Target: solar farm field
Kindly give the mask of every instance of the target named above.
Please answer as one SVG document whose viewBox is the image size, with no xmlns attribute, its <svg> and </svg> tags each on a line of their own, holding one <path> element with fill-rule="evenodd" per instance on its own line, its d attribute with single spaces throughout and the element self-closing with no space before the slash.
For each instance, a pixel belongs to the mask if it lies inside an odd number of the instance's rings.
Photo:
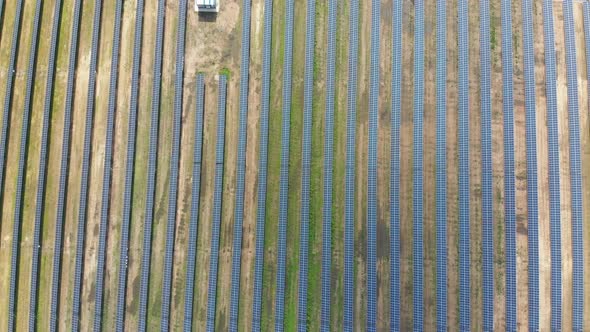
<svg viewBox="0 0 590 332">
<path fill-rule="evenodd" d="M 221 0 L 218 13 L 197 13 L 191 0 L 0 0 L 0 169 L 0 331 L 176 330 L 214 331 L 379 331 L 590 330 L 590 2 L 586 0 L 373 0 Z"/>
</svg>

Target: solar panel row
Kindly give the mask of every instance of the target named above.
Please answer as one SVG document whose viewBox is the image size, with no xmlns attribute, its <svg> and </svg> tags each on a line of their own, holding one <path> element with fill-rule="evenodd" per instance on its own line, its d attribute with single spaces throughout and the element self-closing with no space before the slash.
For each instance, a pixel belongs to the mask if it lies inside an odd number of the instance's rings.
<svg viewBox="0 0 590 332">
<path fill-rule="evenodd" d="M 105 152 L 103 174 L 101 210 L 96 275 L 94 331 L 101 331 L 102 319 L 103 293 L 106 252 L 110 202 L 110 187 L 112 176 L 113 142 L 115 113 L 117 96 L 117 84 L 119 68 L 119 56 L 121 32 L 121 26 L 123 7 L 123 0 L 117 0 L 116 5 L 114 21 L 113 40 L 111 60 L 111 67 L 109 93 L 107 115 L 107 122 L 105 144 Z"/>
<path fill-rule="evenodd" d="M 400 331 L 400 215 L 400 129 L 401 125 L 402 81 L 403 43 L 403 0 L 393 0 L 393 7 L 392 32 L 392 63 L 391 86 L 391 130 L 390 193 L 389 201 L 390 207 L 390 325 L 392 330 L 396 331 Z"/>
<path fill-rule="evenodd" d="M 579 103 L 576 55 L 575 26 L 572 0 L 563 0 L 563 7 L 565 38 L 565 52 L 567 79 L 568 121 L 569 135 L 570 181 L 571 209 L 571 227 L 572 263 L 573 267 L 572 280 L 572 330 L 577 332 L 584 330 L 584 263 L 583 230 L 584 215 L 583 210 L 582 171 L 580 137 Z"/>
<path fill-rule="evenodd" d="M 187 262 L 186 287 L 185 292 L 184 322 L 183 331 L 188 332 L 192 331 L 194 292 L 194 287 L 196 264 L 196 256 L 200 200 L 201 168 L 202 156 L 203 134 L 204 103 L 205 93 L 204 74 L 200 73 L 197 75 L 196 90 L 196 108 L 194 140 L 193 170 L 192 177 L 191 212 L 189 226 L 189 230 Z"/>
<path fill-rule="evenodd" d="M 310 194 L 311 158 L 313 97 L 314 73 L 315 29 L 315 16 L 316 0 L 307 0 L 306 28 L 305 62 L 304 85 L 303 129 L 302 148 L 301 198 L 300 215 L 300 242 L 299 265 L 298 306 L 297 328 L 298 332 L 303 332 L 307 331 L 307 304 L 308 270 L 309 240 Z"/>
<path fill-rule="evenodd" d="M 241 53 L 240 80 L 239 113 L 238 143 L 237 156 L 236 179 L 236 191 L 234 211 L 234 232 L 233 237 L 231 289 L 230 316 L 229 330 L 233 332 L 237 331 L 237 326 L 239 311 L 239 300 L 241 261 L 242 239 L 242 229 L 244 213 L 244 198 L 246 163 L 246 146 L 247 142 L 248 114 L 249 77 L 250 45 L 251 5 L 251 0 L 244 0 L 242 3 L 242 33 L 241 37 L 242 43 Z"/>
<path fill-rule="evenodd" d="M 288 208 L 289 194 L 289 168 L 290 146 L 290 116 L 292 96 L 292 72 L 293 54 L 294 14 L 294 0 L 287 0 L 285 12 L 285 38 L 283 70 L 282 113 L 281 161 L 279 197 L 278 252 L 277 257 L 276 295 L 275 304 L 275 332 L 282 332 L 284 328 L 285 275 L 286 271 L 287 239 Z"/>
<path fill-rule="evenodd" d="M 207 316 L 206 331 L 211 332 L 215 331 L 215 319 L 218 275 L 217 277 L 219 254 L 219 244 L 222 209 L 223 183 L 224 161 L 225 135 L 226 98 L 227 90 L 227 77 L 220 74 L 219 79 L 218 106 L 218 117 L 216 149 L 216 156 L 215 179 L 214 196 L 212 218 L 210 261 L 208 292 Z"/>
<path fill-rule="evenodd" d="M 77 57 L 81 15 L 82 0 L 76 0 L 74 3 L 71 38 L 70 39 L 68 72 L 64 116 L 64 121 L 60 169 L 59 186 L 56 217 L 54 255 L 53 258 L 52 283 L 50 314 L 50 332 L 57 332 L 58 324 L 58 318 L 59 302 L 61 279 L 61 267 L 63 240 L 63 231 L 65 219 L 65 212 L 67 185 L 69 172 L 68 164 L 69 162 L 72 119 L 72 112 L 76 74 Z"/>
<path fill-rule="evenodd" d="M 413 143 L 414 144 L 413 151 L 413 310 L 414 330 L 419 331 L 423 330 L 423 306 L 424 302 L 423 297 L 423 261 L 424 257 L 423 246 L 423 143 L 424 99 L 424 0 L 418 0 L 414 2 L 415 10 L 414 51 L 414 84 Z"/>
<path fill-rule="evenodd" d="M 436 86 L 436 242 L 437 272 L 436 311 L 437 331 L 442 332 L 447 330 L 447 188 L 446 184 L 447 180 L 447 159 L 446 117 L 447 69 L 446 65 L 447 57 L 447 46 L 446 42 L 447 30 L 446 0 L 437 0 L 437 19 L 436 34 L 437 41 Z"/>
<path fill-rule="evenodd" d="M 505 233 L 506 275 L 505 307 L 506 313 L 506 331 L 517 331 L 517 270 L 516 226 L 515 170 L 514 149 L 514 117 L 513 110 L 514 106 L 513 95 L 513 76 L 512 13 L 512 4 L 511 0 L 502 0 L 501 5 L 502 45 L 503 91 L 504 139 L 504 185 Z"/>
<path fill-rule="evenodd" d="M 543 0 L 543 7 L 544 44 L 545 64 L 546 103 L 547 119 L 548 150 L 549 172 L 549 191 L 551 258 L 551 330 L 561 330 L 561 216 L 560 197 L 559 142 L 556 83 L 556 67 L 555 40 L 553 22 L 553 2 L 550 0 Z"/>
<path fill-rule="evenodd" d="M 252 330 L 256 332 L 261 330 L 260 321 L 262 313 L 262 300 L 265 234 L 266 208 L 267 182 L 268 146 L 268 141 L 270 102 L 271 65 L 272 23 L 273 0 L 265 0 L 263 43 L 262 54 L 262 83 L 261 100 L 259 153 L 257 203 L 256 234 L 255 255 L 254 278 L 252 301 Z"/>
<path fill-rule="evenodd" d="M 50 121 L 54 83 L 56 68 L 56 62 L 59 34 L 59 29 L 61 18 L 62 0 L 55 1 L 52 26 L 50 46 L 47 71 L 47 77 L 44 102 L 41 136 L 38 182 L 36 194 L 34 225 L 35 223 L 34 235 L 32 265 L 31 282 L 31 290 L 29 308 L 29 329 L 36 329 L 36 322 L 37 298 L 39 290 L 39 271 L 38 267 L 40 259 L 41 233 L 44 205 L 44 197 L 46 185 L 47 167 Z"/>
<path fill-rule="evenodd" d="M 480 59 L 481 69 L 480 82 L 481 104 L 481 175 L 482 209 L 482 291 L 483 298 L 482 323 L 484 331 L 493 331 L 494 321 L 494 242 L 493 225 L 494 221 L 493 214 L 493 173 L 492 150 L 492 127 L 491 82 L 490 7 L 490 0 L 480 0 Z"/>
<path fill-rule="evenodd" d="M 117 301 L 116 328 L 116 332 L 123 332 L 125 323 L 125 304 L 127 288 L 128 257 L 129 247 L 129 233 L 134 174 L 137 125 L 137 119 L 139 88 L 139 74 L 141 62 L 141 53 L 143 26 L 144 0 L 137 0 L 136 9 L 134 40 L 131 89 L 129 115 L 125 180 L 121 229 L 121 245 L 119 263 L 118 290 Z"/>
<path fill-rule="evenodd" d="M 344 297 L 343 330 L 346 332 L 352 332 L 354 329 L 354 259 L 355 201 L 356 126 L 358 74 L 359 32 L 359 0 L 350 0 L 349 35 L 348 72 L 347 103 L 346 155 L 345 186 L 345 219 L 344 262 Z"/>
<path fill-rule="evenodd" d="M 583 16 L 584 26 L 585 46 L 586 44 L 585 50 L 586 58 L 587 74 L 590 82 L 590 2 L 586 1 L 583 6 Z"/>
<path fill-rule="evenodd" d="M 187 0 L 182 0 L 178 2 L 178 11 L 176 57 L 175 80 L 174 87 L 175 91 L 174 102 L 172 148 L 170 162 L 170 173 L 168 203 L 166 238 L 166 243 L 163 274 L 162 287 L 161 326 L 161 331 L 169 331 L 170 310 L 170 306 L 172 287 L 172 274 L 174 255 L 175 232 L 177 207 L 181 136 L 182 126 L 183 86 L 186 31 Z"/>
<path fill-rule="evenodd" d="M 532 0 L 522 0 L 522 7 L 523 33 L 523 53 L 525 96 L 526 149 L 527 165 L 527 215 L 528 237 L 528 281 L 529 331 L 537 331 L 539 328 L 539 250 L 538 215 L 537 158 L 536 125 L 535 66 L 534 43 L 533 16 L 533 5 Z"/>
<path fill-rule="evenodd" d="M 469 96 L 469 0 L 458 0 L 458 62 L 459 66 L 458 75 L 458 113 L 459 177 L 458 181 L 459 191 L 459 286 L 459 323 L 461 331 L 467 331 L 471 328 L 470 273 L 470 159 L 469 143 L 470 141 Z"/>
<path fill-rule="evenodd" d="M 143 232 L 143 250 L 141 268 L 140 291 L 138 323 L 138 331 L 145 332 L 147 328 L 147 308 L 149 292 L 149 284 L 153 222 L 156 179 L 157 161 L 159 119 L 162 70 L 162 59 L 164 26 L 165 16 L 165 8 L 166 0 L 158 0 L 157 25 L 154 53 L 155 53 L 154 60 L 152 93 L 150 135 L 149 144 L 146 197 L 146 208 Z"/>
<path fill-rule="evenodd" d="M 84 254 L 88 196 L 92 136 L 95 105 L 96 79 L 98 56 L 98 50 L 100 35 L 101 14 L 102 8 L 102 1 L 97 1 L 94 6 L 93 28 L 92 35 L 87 101 L 86 114 L 82 161 L 82 168 L 80 190 L 80 197 L 78 215 L 78 221 L 76 245 L 76 253 L 74 277 L 74 283 L 72 311 L 72 331 L 76 332 L 80 329 L 81 300 Z M 97 285 L 97 292 L 102 293 L 102 285 Z"/>
<path fill-rule="evenodd" d="M 368 331 L 375 331 L 377 320 L 377 268 L 376 264 L 377 220 L 377 177 L 378 159 L 377 161 L 378 147 L 379 89 L 380 62 L 379 58 L 380 46 L 380 19 L 381 15 L 380 11 L 381 3 L 379 0 L 373 0 L 371 14 L 371 39 L 370 62 L 370 83 L 369 92 L 368 151 L 367 210 L 367 260 L 366 264 L 367 278 L 367 316 L 366 327 Z"/>
<path fill-rule="evenodd" d="M 322 227 L 322 257 L 321 280 L 321 319 L 320 330 L 326 332 L 330 330 L 331 283 L 331 259 L 332 241 L 331 237 L 332 227 L 332 178 L 333 172 L 334 112 L 335 90 L 337 18 L 338 10 L 338 4 L 337 0 L 330 0 L 328 3 L 328 21 L 327 42 L 326 89 L 325 112 L 324 137 L 323 202 Z"/>
</svg>

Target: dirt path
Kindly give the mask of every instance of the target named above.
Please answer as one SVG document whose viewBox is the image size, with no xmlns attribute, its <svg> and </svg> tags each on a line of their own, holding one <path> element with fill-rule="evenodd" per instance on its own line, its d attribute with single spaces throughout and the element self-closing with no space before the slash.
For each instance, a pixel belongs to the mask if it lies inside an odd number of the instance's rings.
<svg viewBox="0 0 590 332">
<path fill-rule="evenodd" d="M 9 63 L 11 38 L 14 26 L 14 14 L 9 15 L 4 15 L 4 20 L 0 38 L 2 44 L 0 50 L 0 63 L 2 70 L 0 74 L 2 78 L 0 81 L 1 97 L 3 101 L 5 97 L 7 72 Z M 0 218 L 1 221 L 0 226 L 0 265 L 9 267 L 11 251 L 12 225 L 8 216 L 9 214 L 2 211 Z M 10 268 L 5 268 L 0 273 L 0 291 L 2 295 L 0 302 L 0 324 L 7 325 L 8 319 L 8 301 L 10 274 Z M 15 10 L 15 2 L 6 3 L 5 13 L 13 13 Z M 5 202 L 3 194 L 1 205 L 4 207 L 9 202 Z M 5 122 L 3 111 L 0 117 L 0 121 Z M 6 182 L 3 190 L 7 191 Z M 4 221 L 5 215 L 7 216 L 6 221 Z"/>
<path fill-rule="evenodd" d="M 12 167 L 8 165 L 18 165 L 20 159 L 19 154 L 21 142 L 21 132 L 24 108 L 28 64 L 31 50 L 31 39 L 33 31 L 33 18 L 35 14 L 35 3 L 25 3 L 21 21 L 21 29 L 15 78 L 13 88 L 13 96 L 11 108 L 11 119 L 8 140 L 8 148 L 6 156 L 6 168 L 5 172 L 3 202 L 1 219 L 3 224 L 2 231 L 11 241 L 6 246 L 7 259 L 4 263 L 6 274 L 6 299 L 9 295 L 10 267 L 10 259 L 13 254 L 11 248 L 14 239 L 12 235 L 14 219 L 16 180 L 18 173 L 18 167 Z M 30 259 L 32 252 L 32 235 L 33 223 L 27 222 L 26 201 L 23 201 L 23 217 L 21 221 L 19 251 L 19 261 L 16 300 L 16 328 L 26 328 L 28 324 L 29 293 L 27 290 L 30 286 L 30 272 L 31 268 Z M 27 175 L 31 174 L 30 170 L 38 168 L 32 163 L 27 166 Z M 6 8 L 6 16 L 10 15 L 14 17 L 13 8 Z M 8 37 L 5 39 L 8 50 L 13 37 Z M 3 101 L 6 95 L 4 87 L 2 91 Z M 25 181 L 25 187 L 31 184 Z M 31 124 L 34 127 L 34 119 Z"/>
</svg>

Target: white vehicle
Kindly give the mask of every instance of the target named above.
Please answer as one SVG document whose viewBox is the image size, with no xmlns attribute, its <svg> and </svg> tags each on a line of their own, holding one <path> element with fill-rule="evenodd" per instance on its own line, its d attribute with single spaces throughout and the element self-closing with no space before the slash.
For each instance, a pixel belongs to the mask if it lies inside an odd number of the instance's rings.
<svg viewBox="0 0 590 332">
<path fill-rule="evenodd" d="M 195 11 L 200 12 L 210 12 L 215 13 L 219 12 L 219 1 L 217 0 L 195 0 Z"/>
</svg>

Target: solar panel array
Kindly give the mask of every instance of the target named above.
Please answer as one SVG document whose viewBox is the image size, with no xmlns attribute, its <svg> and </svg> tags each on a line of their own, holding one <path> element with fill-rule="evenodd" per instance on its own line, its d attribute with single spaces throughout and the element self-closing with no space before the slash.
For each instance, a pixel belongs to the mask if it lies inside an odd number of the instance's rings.
<svg viewBox="0 0 590 332">
<path fill-rule="evenodd" d="M 331 282 L 331 259 L 332 241 L 331 237 L 332 209 L 332 180 L 333 168 L 334 114 L 336 49 L 337 20 L 338 8 L 338 4 L 337 0 L 330 0 L 328 3 L 328 16 L 326 81 L 326 93 L 324 135 L 324 169 L 323 178 L 324 184 L 323 188 L 322 241 L 321 295 L 321 318 L 320 331 L 330 331 Z"/>
<path fill-rule="evenodd" d="M 127 283 L 129 240 L 129 233 L 134 175 L 137 123 L 137 119 L 139 88 L 139 74 L 141 62 L 141 53 L 143 26 L 144 0 L 137 0 L 136 9 L 134 40 L 131 89 L 129 115 L 125 180 L 121 229 L 121 246 L 119 262 L 118 291 L 117 299 L 116 332 L 124 332 Z"/>
<path fill-rule="evenodd" d="M 2 31 L 4 15 L 4 0 L 0 0 L 0 34 Z"/>
<path fill-rule="evenodd" d="M 584 330 L 584 259 L 583 236 L 583 206 L 582 173 L 580 137 L 580 125 L 576 55 L 575 32 L 575 26 L 572 0 L 563 0 L 563 7 L 565 38 L 565 55 L 567 71 L 567 86 L 569 139 L 571 212 L 572 260 L 573 265 L 572 282 L 572 330 L 577 332 Z"/>
<path fill-rule="evenodd" d="M 28 65 L 24 107 L 22 118 L 21 138 L 20 145 L 16 191 L 12 243 L 10 284 L 9 303 L 9 321 L 8 330 L 12 332 L 15 328 L 16 304 L 18 297 L 17 291 L 19 278 L 18 275 L 18 269 L 20 242 L 22 215 L 22 208 L 24 197 L 24 182 L 26 175 L 26 171 L 28 139 L 28 135 L 30 127 L 30 117 L 32 104 L 35 75 L 35 68 L 37 56 L 37 45 L 39 37 L 42 1 L 37 0 L 36 5 L 30 48 L 29 61 Z M 35 236 L 36 244 L 34 251 L 38 252 L 39 240 L 40 235 Z M 32 273 L 37 273 L 38 265 L 32 265 Z"/>
<path fill-rule="evenodd" d="M 197 75 L 196 90 L 196 109 L 194 139 L 193 171 L 192 175 L 191 214 L 189 228 L 187 263 L 186 285 L 185 294 L 184 321 L 183 331 L 188 332 L 192 331 L 194 292 L 194 285 L 196 265 L 196 259 L 200 198 L 201 171 L 202 157 L 203 133 L 204 103 L 205 93 L 204 74 L 200 73 Z"/>
<path fill-rule="evenodd" d="M 16 68 L 19 45 L 19 41 L 22 22 L 24 0 L 18 0 L 16 7 L 15 17 L 12 38 L 10 56 L 7 73 L 3 115 L 2 131 L 0 139 L 0 192 L 3 197 L 4 188 L 6 161 L 6 153 L 8 149 L 8 144 L 11 108 L 13 96 L 13 90 L 16 73 Z M 14 312 L 11 308 L 12 306 L 9 302 L 9 308 L 10 312 Z M 15 319 L 11 313 L 9 321 Z"/>
<path fill-rule="evenodd" d="M 356 126 L 358 74 L 359 32 L 359 0 L 351 0 L 349 6 L 350 13 L 349 22 L 349 42 L 348 65 L 347 110 L 346 149 L 345 192 L 344 266 L 344 297 L 343 330 L 346 332 L 352 332 L 354 329 L 354 296 L 355 292 L 354 283 L 354 259 L 355 201 Z"/>
<path fill-rule="evenodd" d="M 100 35 L 100 25 L 101 21 L 102 1 L 95 2 L 94 12 L 90 59 L 87 102 L 82 164 L 80 191 L 80 200 L 78 214 L 78 221 L 76 245 L 76 253 L 74 277 L 74 283 L 72 309 L 72 331 L 77 332 L 79 328 L 81 309 L 81 301 L 82 283 L 84 259 L 84 250 L 87 212 L 90 165 L 93 121 L 95 105 L 96 77 L 98 57 L 98 50 Z M 102 293 L 103 285 L 96 285 L 96 292 Z"/>
<path fill-rule="evenodd" d="M 572 228 L 572 331 L 582 331 L 584 322 L 584 284 L 582 175 L 573 0 L 563 0 L 567 76 Z M 480 0 L 481 119 L 483 330 L 494 330 L 494 261 L 493 207 L 490 0 Z M 468 0 L 458 1 L 459 121 L 459 316 L 461 330 L 471 330 L 470 266 L 469 37 Z M 501 1 L 502 36 L 505 242 L 506 258 L 506 330 L 517 331 L 516 208 L 511 0 Z M 539 329 L 539 291 L 538 208 L 533 1 L 523 0 L 523 45 L 526 123 L 529 330 Z M 552 0 L 543 0 L 546 77 L 551 255 L 551 329 L 561 330 L 561 224 L 556 58 Z M 437 309 L 437 330 L 447 329 L 446 78 L 446 0 L 437 0 L 436 187 Z M 424 81 L 424 1 L 415 4 L 413 160 L 413 329 L 423 330 L 423 153 Z M 403 1 L 393 1 L 392 46 L 390 229 L 390 329 L 400 329 L 400 152 Z M 377 175 L 380 68 L 380 1 L 372 0 L 368 145 L 367 230 L 367 331 L 377 330 Z M 345 217 L 344 331 L 354 330 L 354 220 L 359 1 L 350 2 Z M 321 331 L 330 331 L 332 186 L 336 38 L 338 2 L 328 1 L 328 26 L 324 160 L 322 259 Z M 307 8 L 302 175 L 298 331 L 307 331 L 307 289 L 315 31 L 315 0 L 309 0 Z M 289 186 L 290 128 L 294 13 L 294 0 L 287 0 L 283 86 L 279 231 L 275 330 L 283 331 L 284 314 Z M 262 303 L 270 90 L 273 0 L 265 0 L 256 251 L 252 329 L 259 332 Z M 161 330 L 169 329 L 182 119 L 184 59 L 187 4 L 184 0 L 179 5 L 171 176 L 162 300 Z M 237 178 L 229 330 L 237 332 L 247 132 L 250 19 L 251 2 L 244 0 Z M 90 160 L 102 2 L 95 2 L 77 236 L 71 330 L 79 331 Z M 158 10 L 148 177 L 140 301 L 139 331 L 146 331 L 146 325 L 157 158 L 165 0 L 160 0 Z M 117 308 L 117 331 L 124 330 L 125 302 L 138 103 L 144 0 L 138 0 L 137 8 L 123 216 Z M 123 0 L 116 2 L 108 107 L 95 302 L 94 331 L 101 330 L 114 126 Z M 50 323 L 50 331 L 56 331 L 60 289 L 61 264 L 76 65 L 82 1 L 76 0 L 74 7 L 57 212 Z M 35 330 L 48 140 L 62 1 L 55 2 L 45 98 L 32 253 L 29 329 Z M 18 266 L 27 145 L 42 2 L 37 0 L 27 77 L 21 137 L 13 231 L 8 331 L 15 330 Z M 222 213 L 227 77 L 220 74 L 215 181 L 206 331 L 215 331 L 220 232 Z M 198 73 L 192 196 L 185 303 L 184 331 L 192 330 L 200 192 L 204 111 L 204 75 Z M 24 4 L 18 0 L 5 103 L 0 177 L 4 178 L 10 111 Z M 586 51 L 590 56 L 590 1 L 583 2 Z"/>
<path fill-rule="evenodd" d="M 117 83 L 119 67 L 119 57 L 121 30 L 121 24 L 123 7 L 122 0 L 117 0 L 116 5 L 114 23 L 111 63 L 111 67 L 107 116 L 104 165 L 103 173 L 101 209 L 96 275 L 94 325 L 94 331 L 101 331 L 102 317 L 104 278 L 106 255 L 108 224 L 109 219 L 110 197 L 110 187 L 112 176 L 113 143 L 114 125 L 117 95 Z"/>
<path fill-rule="evenodd" d="M 298 307 L 297 328 L 298 332 L 303 332 L 307 331 L 307 300 L 308 278 L 309 233 L 309 212 L 311 165 L 313 96 L 314 80 L 314 66 L 315 36 L 315 16 L 316 0 L 307 0 L 306 28 L 305 62 L 304 85 L 303 129 L 302 144 L 301 202 L 300 211 L 300 242 L 299 265 Z"/>
<path fill-rule="evenodd" d="M 492 124 L 491 84 L 490 7 L 490 0 L 480 0 L 480 60 L 481 70 L 480 83 L 481 105 L 481 188 L 482 210 L 482 296 L 483 300 L 482 317 L 483 330 L 488 331 L 493 330 L 494 322 L 494 237 L 493 230 L 494 226 L 493 209 L 493 173 L 492 150 Z"/>
<path fill-rule="evenodd" d="M 401 121 L 402 87 L 403 37 L 403 0 L 393 0 L 393 7 L 392 32 L 392 63 L 391 86 L 391 130 L 390 193 L 389 201 L 390 207 L 390 325 L 392 330 L 396 331 L 400 331 L 400 305 L 401 301 L 400 294 L 400 133 Z"/>
<path fill-rule="evenodd" d="M 242 229 L 244 213 L 244 197 L 246 166 L 246 151 L 248 119 L 248 109 L 250 44 L 251 0 L 243 0 L 242 5 L 242 34 L 241 38 L 242 44 L 241 50 L 239 114 L 238 142 L 236 176 L 236 191 L 234 211 L 234 226 L 232 258 L 232 271 L 230 311 L 230 319 L 229 328 L 232 332 L 237 331 L 237 325 L 239 313 L 239 299 L 242 243 Z"/>
<path fill-rule="evenodd" d="M 149 293 L 150 262 L 151 258 L 152 235 L 157 165 L 158 135 L 161 88 L 162 64 L 163 38 L 164 31 L 165 9 L 166 0 L 159 0 L 158 4 L 156 37 L 154 50 L 155 54 L 154 59 L 151 112 L 151 118 L 148 160 L 146 196 L 146 208 L 143 233 L 143 250 L 141 268 L 141 272 L 138 326 L 139 332 L 145 332 L 147 327 L 147 309 Z"/>
<path fill-rule="evenodd" d="M 537 153 L 536 133 L 535 76 L 534 36 L 533 25 L 533 5 L 532 0 L 523 0 L 522 5 L 523 35 L 523 50 L 524 80 L 525 88 L 524 92 L 525 100 L 526 146 L 527 168 L 527 194 L 528 258 L 528 296 L 529 322 L 528 326 L 530 331 L 537 331 L 539 327 L 539 242 L 538 220 Z"/>
<path fill-rule="evenodd" d="M 284 330 L 283 322 L 284 324 L 285 279 L 287 247 L 287 233 L 288 213 L 289 191 L 289 168 L 290 146 L 290 121 L 292 94 L 291 88 L 292 83 L 293 44 L 294 16 L 294 0 L 287 0 L 285 11 L 285 31 L 283 73 L 282 112 L 281 164 L 279 190 L 279 211 L 277 269 L 276 286 L 275 313 L 275 331 L 280 332 Z"/>
<path fill-rule="evenodd" d="M 458 125 L 459 167 L 458 171 L 459 177 L 458 183 L 459 189 L 459 281 L 460 285 L 459 294 L 459 323 L 461 332 L 470 330 L 471 319 L 470 282 L 470 175 L 469 127 L 470 125 L 469 114 L 469 0 L 458 0 L 458 7 Z"/>
<path fill-rule="evenodd" d="M 225 129 L 227 82 L 226 75 L 219 75 L 219 81 L 218 104 L 218 117 L 216 149 L 215 183 L 214 192 L 212 218 L 210 261 L 208 292 L 207 317 L 206 331 L 211 332 L 215 331 L 215 324 L 216 302 L 217 292 L 219 249 L 220 228 L 222 213 L 223 179 L 224 165 Z"/>
<path fill-rule="evenodd" d="M 265 0 L 264 23 L 262 58 L 262 86 L 261 99 L 259 152 L 258 177 L 256 235 L 254 277 L 253 293 L 252 298 L 253 303 L 252 308 L 252 331 L 260 331 L 260 325 L 262 301 L 263 277 L 266 210 L 267 180 L 268 148 L 268 141 L 270 102 L 271 65 L 272 23 L 272 16 L 273 0 Z"/>
<path fill-rule="evenodd" d="M 41 230 L 43 217 L 44 203 L 44 197 L 46 185 L 47 167 L 49 136 L 49 130 L 56 65 L 56 60 L 59 32 L 59 28 L 61 19 L 62 1 L 58 0 L 55 4 L 53 16 L 47 74 L 41 134 L 41 139 L 38 180 L 36 195 L 35 207 L 33 255 L 32 259 L 31 288 L 29 307 L 29 328 L 35 329 L 36 325 L 36 318 L 39 272 L 38 268 L 40 257 Z"/>
<path fill-rule="evenodd" d="M 366 325 L 367 331 L 375 331 L 377 320 L 377 269 L 376 260 L 377 252 L 376 248 L 377 238 L 377 174 L 378 162 L 377 158 L 379 103 L 379 88 L 380 62 L 379 58 L 380 46 L 380 19 L 381 15 L 380 10 L 381 4 L 379 0 L 373 0 L 371 10 L 371 39 L 370 62 L 370 73 L 368 133 L 368 164 L 367 197 L 367 296 L 367 318 Z"/>
<path fill-rule="evenodd" d="M 416 0 L 415 5 L 414 53 L 414 103 L 413 126 L 414 124 L 413 137 L 414 148 L 413 155 L 413 308 L 414 330 L 419 331 L 423 330 L 423 306 L 424 302 L 423 297 L 423 260 L 424 256 L 423 249 L 423 138 L 424 104 L 424 4 L 423 0 Z"/>
<path fill-rule="evenodd" d="M 436 297 L 436 313 L 437 331 L 442 332 L 447 330 L 447 182 L 447 166 L 446 109 L 447 105 L 446 98 L 447 89 L 446 85 L 447 81 L 447 46 L 446 41 L 447 29 L 446 0 L 437 0 L 436 35 L 437 40 L 436 45 L 436 85 L 437 83 L 436 92 L 436 249 L 437 265 L 436 280 L 437 284 Z"/>
<path fill-rule="evenodd" d="M 511 0 L 505 0 L 501 1 L 502 49 L 503 89 L 504 140 L 504 182 L 505 234 L 506 276 L 506 286 L 505 297 L 506 305 L 506 331 L 517 331 L 517 270 L 516 225 L 515 170 L 514 149 L 514 117 L 513 110 L 514 106 L 513 95 L 513 73 L 512 18 L 511 16 L 512 4 Z"/>
<path fill-rule="evenodd" d="M 170 309 L 170 305 L 172 289 L 172 275 L 174 256 L 175 232 L 177 207 L 181 136 L 182 126 L 183 85 L 186 30 L 187 0 L 182 0 L 178 2 L 179 9 L 177 27 L 176 64 L 174 90 L 175 88 L 173 123 L 172 148 L 170 162 L 170 176 L 168 202 L 167 224 L 166 237 L 166 244 L 162 285 L 161 329 L 161 331 L 169 331 Z"/>
<path fill-rule="evenodd" d="M 57 332 L 60 289 L 61 279 L 61 265 L 63 242 L 63 229 L 65 218 L 65 210 L 67 186 L 69 172 L 68 165 L 70 153 L 70 145 L 72 121 L 72 108 L 74 93 L 78 47 L 82 0 L 76 0 L 74 3 L 71 38 L 70 38 L 68 73 L 66 94 L 64 116 L 59 184 L 58 198 L 57 203 L 55 229 L 55 240 L 53 261 L 51 299 L 50 312 L 50 332 Z"/>
<path fill-rule="evenodd" d="M 553 2 L 550 0 L 543 0 L 543 7 L 544 44 L 545 64 L 546 100 L 547 122 L 548 146 L 549 176 L 549 191 L 551 258 L 551 330 L 561 330 L 561 230 L 560 226 L 561 220 L 560 194 L 559 145 L 558 119 L 557 106 L 555 40 L 553 22 Z"/>
</svg>

